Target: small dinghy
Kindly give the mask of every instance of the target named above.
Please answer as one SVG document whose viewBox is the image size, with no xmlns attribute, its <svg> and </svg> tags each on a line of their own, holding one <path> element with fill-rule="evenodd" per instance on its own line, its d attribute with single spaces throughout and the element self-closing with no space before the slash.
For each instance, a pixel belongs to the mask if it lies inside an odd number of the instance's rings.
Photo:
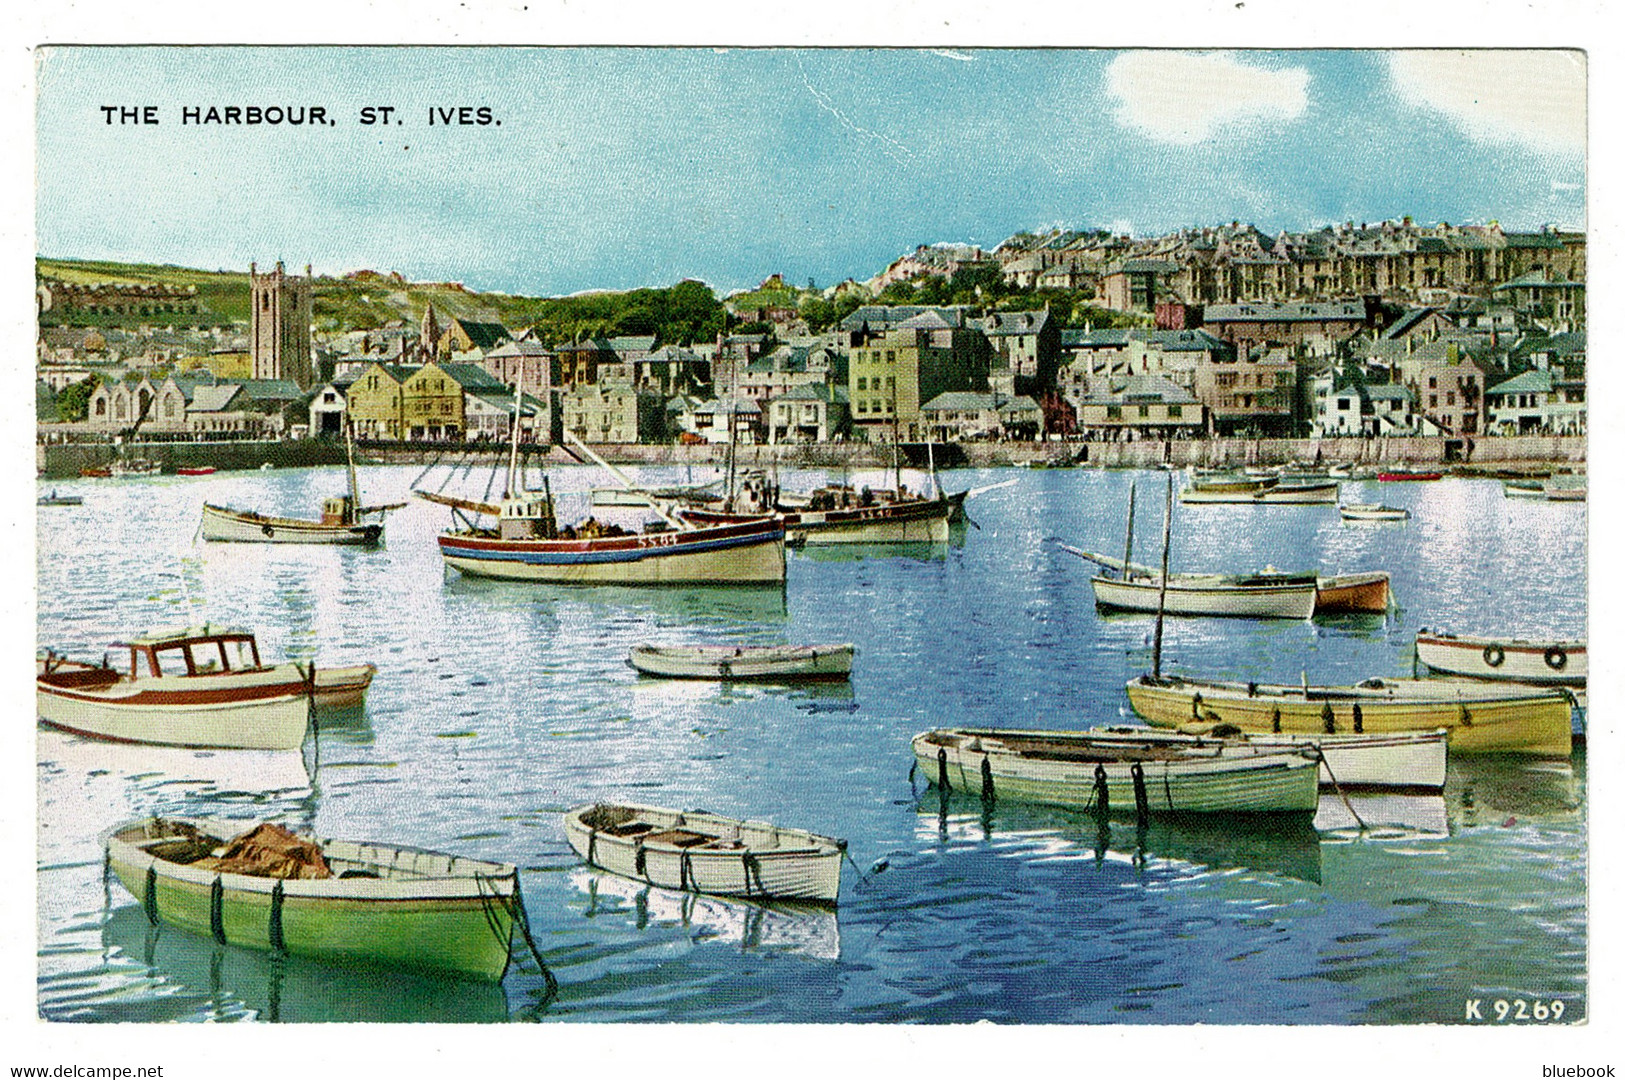
<svg viewBox="0 0 1625 1080">
<path fill-rule="evenodd" d="M 83 504 L 83 496 L 59 494 L 54 488 L 49 494 L 38 497 L 37 506 L 78 506 Z"/>
<path fill-rule="evenodd" d="M 141 902 L 149 921 L 167 923 L 227 945 L 284 952 L 339 964 L 376 963 L 491 981 L 500 979 L 508 966 L 513 925 L 525 923 L 515 866 L 402 847 L 298 836 L 275 824 L 263 824 L 241 833 L 242 823 L 189 821 L 153 817 L 120 827 L 106 841 L 107 865 L 125 888 Z"/>
<path fill-rule="evenodd" d="M 629 654 L 630 665 L 643 674 L 671 678 L 779 681 L 848 679 L 851 673 L 854 649 L 851 643 L 824 645 L 752 646 L 673 646 L 637 645 Z"/>
<path fill-rule="evenodd" d="M 317 668 L 315 672 L 314 700 L 317 705 L 329 707 L 348 707 L 362 704 L 367 690 L 378 669 L 374 664 L 367 663 L 359 665 L 333 668 Z"/>
<path fill-rule="evenodd" d="M 764 822 L 739 820 L 698 810 L 682 811 L 634 805 L 590 804 L 571 809 L 564 818 L 568 843 L 592 866 L 660 887 L 715 895 L 836 904 L 845 842 L 798 829 L 783 828 Z"/>
<path fill-rule="evenodd" d="M 1381 504 L 1344 504 L 1339 507 L 1341 518 L 1346 521 L 1402 521 L 1408 519 L 1409 513 L 1408 509 L 1385 506 Z"/>
<path fill-rule="evenodd" d="M 1314 814 L 1319 801 L 1318 755 L 1301 747 L 1259 748 L 1237 740 L 1147 737 L 1115 730 L 1074 732 L 977 729 L 937 729 L 916 735 L 911 744 L 921 774 L 941 789 L 981 792 L 984 796 L 1091 809 L 1108 814 L 1269 813 Z"/>
</svg>

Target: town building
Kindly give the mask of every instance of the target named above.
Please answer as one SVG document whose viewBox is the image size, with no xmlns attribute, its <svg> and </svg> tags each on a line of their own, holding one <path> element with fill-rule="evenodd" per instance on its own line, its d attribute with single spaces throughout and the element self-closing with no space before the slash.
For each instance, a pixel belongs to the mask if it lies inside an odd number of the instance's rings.
<svg viewBox="0 0 1625 1080">
<path fill-rule="evenodd" d="M 314 379 L 311 333 L 312 317 L 312 289 L 311 268 L 307 265 L 304 278 L 285 274 L 282 261 L 278 261 L 270 273 L 260 274 L 255 264 L 250 266 L 250 351 L 254 378 L 265 380 L 288 379 L 303 389 L 312 386 Z"/>
</svg>

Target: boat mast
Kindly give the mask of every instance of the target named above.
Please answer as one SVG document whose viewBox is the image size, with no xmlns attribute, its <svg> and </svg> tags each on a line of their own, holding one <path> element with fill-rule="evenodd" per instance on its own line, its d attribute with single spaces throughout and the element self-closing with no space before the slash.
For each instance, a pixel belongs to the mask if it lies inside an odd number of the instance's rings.
<svg viewBox="0 0 1625 1080">
<path fill-rule="evenodd" d="M 353 426 L 351 418 L 346 411 L 345 420 L 345 428 L 347 459 L 347 468 L 350 497 L 350 505 L 346 515 L 346 524 L 355 524 L 359 521 L 361 506 L 358 482 L 354 459 L 353 436 Z"/>
<path fill-rule="evenodd" d="M 513 498 L 518 496 L 517 468 L 520 420 L 522 409 L 522 392 L 524 368 L 522 359 L 516 377 L 514 411 L 511 433 L 510 460 L 506 483 L 505 498 Z"/>
<path fill-rule="evenodd" d="M 1132 554 L 1135 507 L 1136 482 L 1131 480 L 1127 530 L 1125 546 L 1125 553 L 1120 573 L 1123 580 L 1129 580 Z"/>
<path fill-rule="evenodd" d="M 898 414 L 897 395 L 894 375 L 891 380 L 892 384 L 892 410 L 894 473 L 894 490 L 898 499 L 902 498 L 902 491 L 900 465 L 900 422 Z"/>
<path fill-rule="evenodd" d="M 1167 490 L 1165 500 L 1164 529 L 1158 604 L 1153 643 L 1153 680 L 1160 680 L 1160 669 L 1166 596 L 1168 576 L 1169 553 L 1171 534 L 1171 510 L 1173 495 L 1173 474 L 1169 472 L 1167 478 Z"/>
</svg>

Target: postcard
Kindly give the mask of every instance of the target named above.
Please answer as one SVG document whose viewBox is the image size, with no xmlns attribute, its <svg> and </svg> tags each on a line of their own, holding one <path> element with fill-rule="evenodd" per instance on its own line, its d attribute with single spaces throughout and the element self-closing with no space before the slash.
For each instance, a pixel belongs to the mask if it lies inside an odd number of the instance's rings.
<svg viewBox="0 0 1625 1080">
<path fill-rule="evenodd" d="M 1527 49 L 902 46 L 40 44 L 34 51 L 35 717 L 36 911 L 24 930 L 31 1022 L 59 1075 L 186 1075 L 185 1023 L 282 1024 L 369 1023 L 439 1045 L 503 1025 L 627 1024 L 628 1045 L 667 1031 L 691 1054 L 715 1031 L 752 1059 L 778 1042 L 762 1025 L 869 1040 L 915 1024 L 959 1040 L 976 1024 L 1028 1032 L 1059 1053 L 1102 1026 L 1127 1061 L 1150 1030 L 1467 1038 L 1477 1029 L 1540 1029 L 1542 1076 L 1612 1075 L 1597 1042 L 1589 671 L 1588 84 L 1595 65 L 1580 37 Z M 100 1033 L 134 1022 L 141 1051 L 118 1054 Z"/>
</svg>

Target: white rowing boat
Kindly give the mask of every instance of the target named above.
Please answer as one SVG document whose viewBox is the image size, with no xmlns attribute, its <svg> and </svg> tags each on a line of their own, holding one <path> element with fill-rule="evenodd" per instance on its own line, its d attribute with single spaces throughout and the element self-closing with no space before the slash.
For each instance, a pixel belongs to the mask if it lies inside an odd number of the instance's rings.
<svg viewBox="0 0 1625 1080">
<path fill-rule="evenodd" d="M 916 735 L 912 741 L 916 762 L 925 777 L 940 788 L 978 792 L 986 796 L 1087 808 L 1134 815 L 1142 804 L 1150 814 L 1219 813 L 1314 813 L 1318 803 L 1318 757 L 1294 745 L 1264 751 L 1236 740 L 1188 738 L 1140 738 L 1114 730 L 1073 732 L 977 729 L 937 729 Z"/>
<path fill-rule="evenodd" d="M 630 651 L 629 664 L 641 673 L 660 677 L 723 680 L 838 680 L 850 677 L 854 650 L 852 643 L 824 645 L 742 646 L 712 645 L 678 646 L 638 645 Z"/>
<path fill-rule="evenodd" d="M 1579 640 L 1536 640 L 1459 635 L 1424 629 L 1418 631 L 1415 642 L 1418 659 L 1429 668 L 1444 673 L 1498 681 L 1575 686 L 1585 686 L 1587 678 L 1587 643 Z"/>
<path fill-rule="evenodd" d="M 1380 504 L 1344 504 L 1339 507 L 1341 518 L 1346 521 L 1402 521 L 1408 519 L 1409 511 L 1404 508 L 1391 507 Z"/>
<path fill-rule="evenodd" d="M 1445 729 L 1381 733 L 1299 734 L 1244 731 L 1234 726 L 1194 723 L 1175 731 L 1123 726 L 1093 729 L 1094 733 L 1145 742 L 1168 742 L 1179 746 L 1194 738 L 1197 744 L 1217 739 L 1262 752 L 1301 751 L 1320 756 L 1320 786 L 1345 791 L 1402 790 L 1416 793 L 1441 791 L 1445 783 L 1448 733 Z"/>
<path fill-rule="evenodd" d="M 565 815 L 565 833 L 572 848 L 592 866 L 661 887 L 716 895 L 803 901 L 836 904 L 845 842 L 798 829 L 783 828 L 764 822 L 740 820 L 696 810 L 682 811 L 635 805 L 591 804 L 574 808 Z"/>
<path fill-rule="evenodd" d="M 515 866 L 390 845 L 296 837 L 274 826 L 262 826 L 233 840 L 242 824 L 150 818 L 118 828 L 106 841 L 107 865 L 125 888 L 140 901 L 151 923 L 168 923 L 226 945 L 285 952 L 340 964 L 375 963 L 487 980 L 499 980 L 508 965 L 513 924 L 523 918 Z M 246 867 L 245 854 L 272 852 L 272 877 L 259 867 Z M 288 842 L 283 858 L 277 860 L 277 841 Z"/>
<path fill-rule="evenodd" d="M 373 663 L 331 668 L 317 668 L 315 674 L 315 704 L 337 708 L 359 705 L 364 702 L 366 692 L 378 669 Z"/>
<path fill-rule="evenodd" d="M 1215 489 L 1189 486 L 1180 491 L 1180 502 L 1187 504 L 1317 505 L 1332 505 L 1337 503 L 1339 484 L 1333 481 L 1322 483 L 1280 483 L 1254 490 L 1239 490 Z"/>
</svg>

